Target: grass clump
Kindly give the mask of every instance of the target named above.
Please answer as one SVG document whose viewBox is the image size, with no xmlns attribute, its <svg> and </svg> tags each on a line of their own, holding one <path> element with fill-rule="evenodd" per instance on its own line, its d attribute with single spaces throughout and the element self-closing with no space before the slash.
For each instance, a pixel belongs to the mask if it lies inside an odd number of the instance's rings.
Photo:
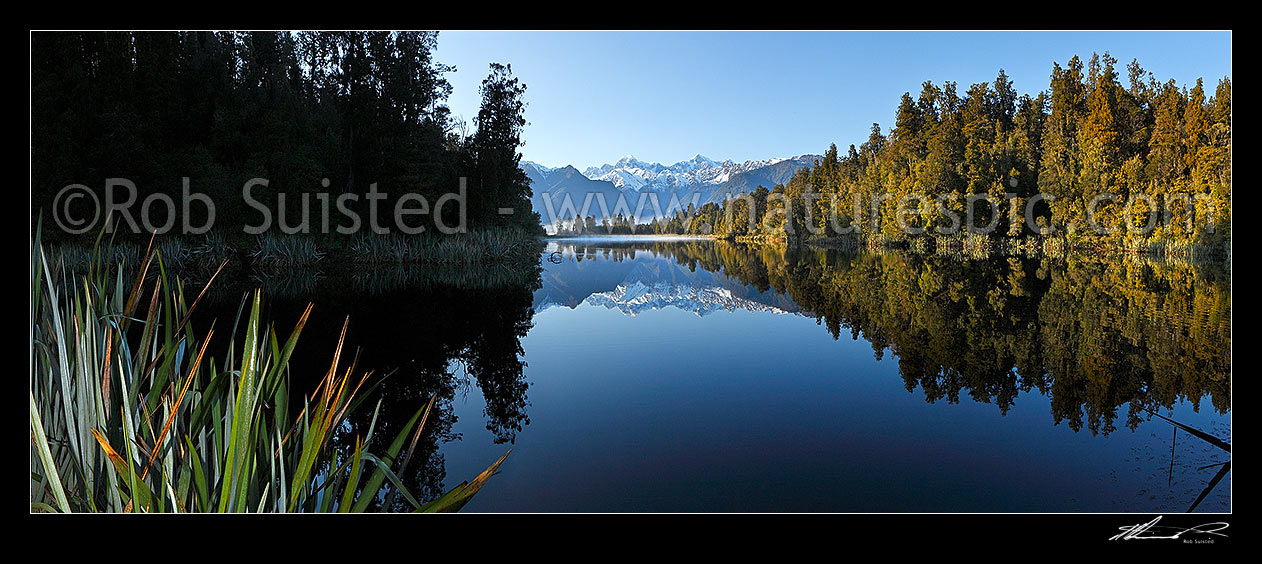
<svg viewBox="0 0 1262 564">
<path fill-rule="evenodd" d="M 309 237 L 293 236 L 279 236 L 270 232 L 259 237 L 254 248 L 250 254 L 251 263 L 255 268 L 264 269 L 282 269 L 313 266 L 324 258 L 325 252 L 317 245 L 315 240 Z"/>
<path fill-rule="evenodd" d="M 329 444 L 350 413 L 365 407 L 377 384 L 344 358 L 342 340 L 330 354 L 330 367 L 314 391 L 293 403 L 288 363 L 313 307 L 309 306 L 285 337 L 261 316 L 263 296 L 257 289 L 242 302 L 225 348 L 212 349 L 213 326 L 200 335 L 189 321 L 206 288 L 195 296 L 186 294 L 180 280 L 169 280 L 163 252 L 151 243 L 130 276 L 98 243 L 85 273 L 62 275 L 64 265 L 50 263 L 36 234 L 31 261 L 31 378 L 30 382 L 31 504 L 32 512 L 356 512 L 369 510 L 377 500 L 402 496 L 418 511 L 455 511 L 464 505 L 497 470 L 507 453 L 478 476 L 425 505 L 408 493 L 400 478 L 434 401 L 420 407 L 395 438 L 375 436 L 376 409 L 367 434 L 356 438 L 354 448 L 340 453 Z"/>
<path fill-rule="evenodd" d="M 446 235 L 429 233 L 407 236 L 396 234 L 383 235 L 367 234 L 355 235 L 349 247 L 349 260 L 356 263 L 385 264 L 490 265 L 514 262 L 524 259 L 536 259 L 536 254 L 542 250 L 542 245 L 537 235 L 521 230 L 507 228 Z"/>
</svg>

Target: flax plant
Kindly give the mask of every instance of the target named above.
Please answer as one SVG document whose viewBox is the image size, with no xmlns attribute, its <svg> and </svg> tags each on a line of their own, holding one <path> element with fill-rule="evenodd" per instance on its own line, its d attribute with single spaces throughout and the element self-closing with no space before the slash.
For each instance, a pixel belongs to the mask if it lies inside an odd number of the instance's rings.
<svg viewBox="0 0 1262 564">
<path fill-rule="evenodd" d="M 457 511 L 497 472 L 507 453 L 476 477 L 425 505 L 413 497 L 400 479 L 434 401 L 422 404 L 396 437 L 376 437 L 376 408 L 367 434 L 356 438 L 354 450 L 341 456 L 330 444 L 330 436 L 350 428 L 343 424 L 350 412 L 379 403 L 369 400 L 377 385 L 345 358 L 342 339 L 331 353 L 330 367 L 314 391 L 291 403 L 289 361 L 313 307 L 309 306 L 284 339 L 260 314 L 264 297 L 257 289 L 242 302 L 226 343 L 211 340 L 217 329 L 195 332 L 190 316 L 223 265 L 197 295 L 186 294 L 181 282 L 168 276 L 160 246 L 150 242 L 130 280 L 123 265 L 111 262 L 109 246 L 98 241 L 88 269 L 73 275 L 46 255 L 36 232 L 31 261 L 31 297 L 30 463 L 32 512 L 364 512 L 374 506 L 373 501 L 402 496 L 419 512 Z"/>
</svg>

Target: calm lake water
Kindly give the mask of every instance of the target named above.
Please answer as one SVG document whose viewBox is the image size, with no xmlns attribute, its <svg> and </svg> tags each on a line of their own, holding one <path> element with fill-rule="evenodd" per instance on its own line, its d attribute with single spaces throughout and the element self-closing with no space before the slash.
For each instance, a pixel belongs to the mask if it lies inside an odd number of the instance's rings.
<svg viewBox="0 0 1262 564">
<path fill-rule="evenodd" d="M 439 397 L 416 458 L 403 477 L 418 497 L 430 498 L 478 473 L 511 447 L 507 463 L 464 510 L 472 512 L 1166 512 L 1231 510 L 1230 453 L 1151 413 L 1231 442 L 1230 275 L 1213 269 L 1124 261 L 982 258 L 741 246 L 718 241 L 551 240 L 536 266 L 469 272 L 437 272 L 403 268 L 366 272 L 289 273 L 249 281 L 272 294 L 271 313 L 284 332 L 309 300 L 316 306 L 296 356 L 295 371 L 323 372 L 344 317 L 350 316 L 349 342 L 362 348 L 358 367 L 386 375 L 378 430 L 388 436 L 434 393 Z M 239 293 L 212 300 L 211 315 L 231 320 Z M 363 434 L 370 422 L 371 405 L 346 430 Z"/>
</svg>

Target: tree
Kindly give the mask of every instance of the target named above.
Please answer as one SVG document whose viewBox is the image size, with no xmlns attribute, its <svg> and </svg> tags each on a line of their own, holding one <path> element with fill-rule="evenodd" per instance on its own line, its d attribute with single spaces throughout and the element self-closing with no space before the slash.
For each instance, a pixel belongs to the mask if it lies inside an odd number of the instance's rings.
<svg viewBox="0 0 1262 564">
<path fill-rule="evenodd" d="M 476 192 L 470 192 L 470 207 L 481 210 L 479 216 L 485 218 L 492 224 L 538 224 L 538 214 L 531 211 L 529 200 L 532 194 L 528 177 L 519 167 L 522 130 L 527 123 L 524 116 L 525 103 L 523 97 L 527 87 L 512 75 L 511 65 L 491 63 L 489 74 L 480 87 L 482 101 L 475 123 L 477 127 L 472 143 L 473 155 L 476 161 Z M 499 209 L 512 208 L 513 214 L 499 214 Z"/>
</svg>

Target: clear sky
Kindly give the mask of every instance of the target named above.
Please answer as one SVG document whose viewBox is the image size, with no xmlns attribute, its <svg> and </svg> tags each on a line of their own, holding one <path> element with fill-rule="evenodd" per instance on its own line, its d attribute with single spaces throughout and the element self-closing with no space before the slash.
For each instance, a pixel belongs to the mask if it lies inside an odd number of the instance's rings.
<svg viewBox="0 0 1262 564">
<path fill-rule="evenodd" d="M 1021 94 L 1047 89 L 1053 62 L 1064 63 L 1075 54 L 1088 61 L 1093 52 L 1109 52 L 1124 65 L 1134 59 L 1159 79 L 1190 85 L 1203 76 L 1210 93 L 1220 77 L 1231 76 L 1231 32 L 722 32 L 446 31 L 440 33 L 436 59 L 459 70 L 447 76 L 455 89 L 449 103 L 454 114 L 472 122 L 479 104 L 478 85 L 487 74 L 489 62 L 506 62 L 527 86 L 523 158 L 549 166 L 574 165 L 580 169 L 614 161 L 630 153 L 644 161 L 670 164 L 701 154 L 714 159 L 751 160 L 822 152 L 834 141 L 840 148 L 865 141 L 873 121 L 888 132 L 901 93 L 918 94 L 924 81 L 956 81 L 962 95 L 969 84 L 992 80 L 1002 67 Z"/>
</svg>

